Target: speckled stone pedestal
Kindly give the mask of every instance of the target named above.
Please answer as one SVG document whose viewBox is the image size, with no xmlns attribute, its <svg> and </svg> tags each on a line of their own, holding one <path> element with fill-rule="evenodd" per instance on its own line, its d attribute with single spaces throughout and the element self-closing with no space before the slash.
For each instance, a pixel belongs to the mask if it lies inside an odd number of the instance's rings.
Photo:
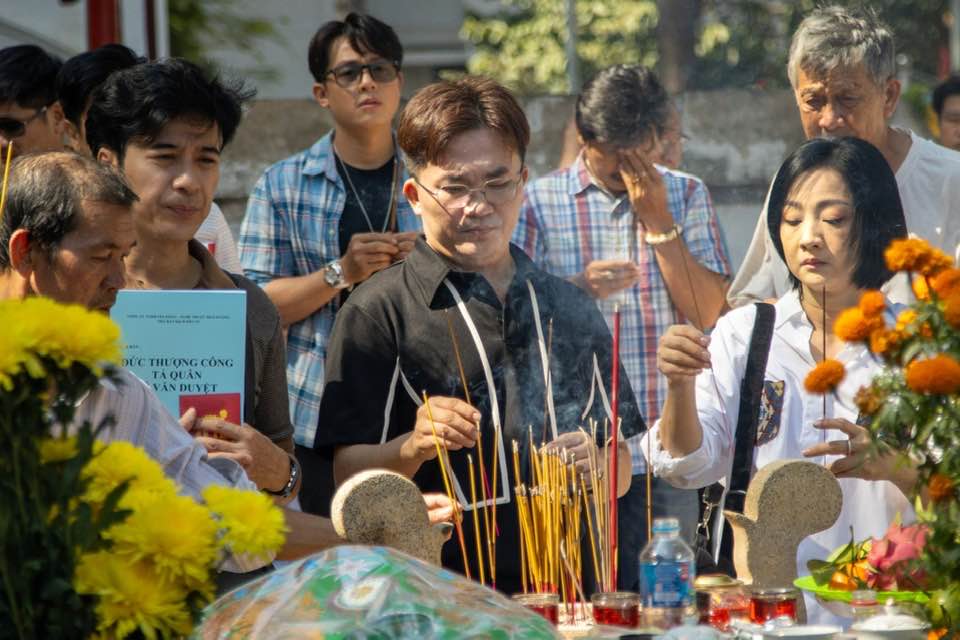
<svg viewBox="0 0 960 640">
<path fill-rule="evenodd" d="M 407 553 L 427 562 L 439 565 L 441 548 L 446 538 L 443 525 L 430 525 L 427 508 L 420 491 L 414 483 L 398 473 L 381 469 L 375 469 L 358 473 L 347 480 L 334 495 L 331 508 L 331 519 L 337 534 L 346 541 L 356 544 L 391 547 Z"/>
<path fill-rule="evenodd" d="M 746 495 L 743 514 L 724 512 L 734 532 L 734 563 L 738 578 L 756 587 L 780 587 L 791 586 L 797 577 L 797 550 L 801 541 L 808 536 L 831 527 L 839 516 L 842 504 L 842 496 L 839 484 L 831 472 L 820 465 L 805 460 L 785 460 L 772 463 L 759 470 L 752 479 Z M 800 616 L 805 619 L 802 597 Z"/>
</svg>

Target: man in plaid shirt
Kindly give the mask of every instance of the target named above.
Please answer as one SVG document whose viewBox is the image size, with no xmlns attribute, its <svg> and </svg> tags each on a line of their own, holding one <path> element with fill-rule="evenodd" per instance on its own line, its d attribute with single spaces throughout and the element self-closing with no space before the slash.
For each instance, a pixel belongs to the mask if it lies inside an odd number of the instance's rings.
<svg viewBox="0 0 960 640">
<path fill-rule="evenodd" d="M 615 304 L 621 307 L 620 356 L 647 424 L 655 422 L 666 395 L 666 384 L 656 367 L 658 340 L 670 325 L 689 321 L 702 330 L 712 326 L 722 311 L 730 269 L 717 218 L 705 185 L 697 177 L 653 165 L 670 111 L 669 98 L 653 73 L 644 67 L 619 65 L 604 70 L 586 84 L 576 104 L 576 125 L 582 151 L 573 165 L 530 183 L 514 240 L 544 270 L 572 281 L 593 296 L 611 326 Z M 624 500 L 628 502 L 621 517 L 622 586 L 631 587 L 636 575 L 635 558 L 645 536 L 644 514 L 645 484 L 638 480 Z M 692 540 L 698 512 L 696 492 L 678 490 L 657 479 L 654 484 L 654 507 L 658 515 L 679 516 L 685 539 Z M 629 440 L 634 474 L 646 473 L 637 438 Z"/>
<path fill-rule="evenodd" d="M 338 309 L 348 289 L 410 252 L 421 225 L 400 190 L 407 177 L 393 139 L 392 122 L 400 101 L 402 48 L 393 28 L 369 16 L 351 13 L 342 21 L 331 21 L 321 26 L 311 41 L 308 57 L 315 83 L 312 88 L 317 104 L 330 111 L 336 127 L 309 148 L 268 168 L 255 186 L 248 203 L 239 241 L 240 257 L 246 276 L 261 285 L 278 309 L 283 325 L 288 327 L 287 370 L 291 417 L 295 428 L 296 454 L 304 471 L 300 499 L 303 510 L 326 515 L 333 488 L 331 466 L 313 451 L 321 399 L 327 341 Z"/>
</svg>

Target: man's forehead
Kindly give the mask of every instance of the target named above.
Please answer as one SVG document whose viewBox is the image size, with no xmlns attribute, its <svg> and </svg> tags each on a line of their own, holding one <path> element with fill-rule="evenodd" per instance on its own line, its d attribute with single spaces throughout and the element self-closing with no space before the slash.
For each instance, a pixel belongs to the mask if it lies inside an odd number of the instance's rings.
<svg viewBox="0 0 960 640">
<path fill-rule="evenodd" d="M 214 120 L 210 120 L 197 116 L 186 116 L 172 120 L 162 127 L 151 140 L 131 140 L 132 145 L 148 148 L 173 144 L 178 146 L 187 144 L 204 143 L 219 148 L 220 132 L 218 123 Z"/>
<path fill-rule="evenodd" d="M 375 59 L 382 59 L 383 56 L 375 52 L 366 50 L 360 51 L 354 48 L 347 36 L 343 35 L 337 38 L 331 43 L 330 56 L 330 68 L 334 67 L 347 62 L 364 62 Z"/>
<path fill-rule="evenodd" d="M 826 73 L 819 73 L 809 70 L 801 69 L 798 79 L 797 91 L 802 92 L 853 90 L 859 90 L 873 85 L 872 80 L 861 63 L 857 65 L 835 68 Z"/>
</svg>

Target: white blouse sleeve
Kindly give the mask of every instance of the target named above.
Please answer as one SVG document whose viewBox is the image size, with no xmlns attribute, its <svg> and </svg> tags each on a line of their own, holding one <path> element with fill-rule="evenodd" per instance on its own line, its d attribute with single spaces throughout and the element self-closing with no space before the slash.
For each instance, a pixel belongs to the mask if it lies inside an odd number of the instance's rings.
<svg viewBox="0 0 960 640">
<path fill-rule="evenodd" d="M 709 485 L 726 477 L 732 464 L 734 435 L 738 418 L 741 381 L 745 370 L 750 338 L 756 316 L 756 305 L 747 305 L 731 312 L 719 320 L 711 336 L 710 352 L 712 368 L 703 371 L 696 379 L 696 403 L 702 434 L 701 446 L 684 457 L 674 458 L 659 443 L 660 420 L 645 435 L 642 444 L 643 453 L 651 464 L 655 475 L 680 488 L 697 488 Z"/>
</svg>

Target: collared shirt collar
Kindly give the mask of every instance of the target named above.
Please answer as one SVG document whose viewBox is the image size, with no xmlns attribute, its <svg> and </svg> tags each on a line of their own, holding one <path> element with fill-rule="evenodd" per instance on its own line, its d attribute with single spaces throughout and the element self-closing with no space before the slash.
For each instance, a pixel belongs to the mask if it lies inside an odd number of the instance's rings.
<svg viewBox="0 0 960 640">
<path fill-rule="evenodd" d="M 307 152 L 307 159 L 303 166 L 302 173 L 309 176 L 323 175 L 332 182 L 337 183 L 341 182 L 336 167 L 335 156 L 333 148 L 333 133 L 332 131 L 322 137 L 313 144 Z"/>
<path fill-rule="evenodd" d="M 188 245 L 189 254 L 200 262 L 202 269 L 199 281 L 194 288 L 211 290 L 228 289 L 234 289 L 238 287 L 216 261 L 213 255 L 196 239 L 191 239 Z"/>
<path fill-rule="evenodd" d="M 422 289 L 423 301 L 427 306 L 431 306 L 437 294 L 445 279 L 452 276 L 454 280 L 467 279 L 480 275 L 475 272 L 461 271 L 426 243 L 424 236 L 420 236 L 417 240 L 414 249 L 407 258 L 405 263 Z M 516 283 L 524 281 L 537 271 L 533 263 L 522 250 L 511 243 L 509 249 L 516 268 L 511 287 Z"/>
</svg>

